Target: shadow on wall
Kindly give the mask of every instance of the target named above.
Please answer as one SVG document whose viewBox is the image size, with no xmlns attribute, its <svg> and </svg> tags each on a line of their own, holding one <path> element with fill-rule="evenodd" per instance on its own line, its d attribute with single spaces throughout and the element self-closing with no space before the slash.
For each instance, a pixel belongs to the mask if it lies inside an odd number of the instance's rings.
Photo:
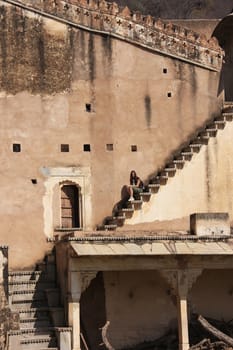
<svg viewBox="0 0 233 350">
<path fill-rule="evenodd" d="M 157 18 L 172 19 L 211 19 L 222 18 L 231 12 L 232 8 L 232 0 L 225 0 L 222 2 L 215 0 L 210 1 L 208 0 L 110 0 L 110 2 L 115 2 L 122 6 L 127 6 L 131 9 L 135 11 L 139 11 L 145 14 L 149 14 Z"/>
<path fill-rule="evenodd" d="M 121 190 L 121 200 L 115 204 L 112 211 L 112 215 L 115 216 L 119 210 L 120 210 L 127 207 L 127 203 L 130 196 L 129 194 L 127 185 L 124 185 Z"/>
<path fill-rule="evenodd" d="M 80 311 L 81 309 L 81 331 L 84 337 L 89 349 L 104 349 L 104 347 L 99 345 L 102 343 L 101 328 L 105 325 L 106 321 L 105 296 L 105 291 L 104 287 L 103 274 L 102 272 L 98 272 L 96 278 L 92 280 L 90 286 L 82 293 L 80 302 L 81 304 Z M 95 312 L 92 311 L 95 310 Z"/>
<path fill-rule="evenodd" d="M 233 14 L 231 13 L 222 20 L 217 26 L 214 31 L 212 36 L 216 37 L 222 49 L 224 50 L 225 54 L 223 65 L 220 78 L 218 93 L 220 95 L 224 90 L 225 96 L 225 101 L 233 101 L 233 30 L 232 32 L 233 26 Z"/>
</svg>

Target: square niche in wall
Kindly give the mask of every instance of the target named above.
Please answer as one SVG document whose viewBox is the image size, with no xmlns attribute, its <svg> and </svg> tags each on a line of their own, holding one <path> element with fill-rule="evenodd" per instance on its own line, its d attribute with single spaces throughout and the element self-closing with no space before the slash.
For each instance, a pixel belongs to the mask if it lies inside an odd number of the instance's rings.
<svg viewBox="0 0 233 350">
<path fill-rule="evenodd" d="M 106 150 L 109 151 L 113 151 L 113 148 L 114 150 L 113 144 L 106 144 Z"/>
<path fill-rule="evenodd" d="M 60 150 L 62 151 L 60 152 L 69 152 L 69 144 L 61 144 Z"/>
<path fill-rule="evenodd" d="M 133 152 L 137 152 L 137 145 L 131 145 L 131 151 Z"/>
<path fill-rule="evenodd" d="M 84 144 L 83 147 L 83 151 L 86 152 L 91 152 L 91 145 L 89 144 Z"/>
<path fill-rule="evenodd" d="M 17 152 L 15 153 L 21 152 L 21 144 L 17 143 L 14 143 L 13 146 L 13 152 Z"/>
</svg>

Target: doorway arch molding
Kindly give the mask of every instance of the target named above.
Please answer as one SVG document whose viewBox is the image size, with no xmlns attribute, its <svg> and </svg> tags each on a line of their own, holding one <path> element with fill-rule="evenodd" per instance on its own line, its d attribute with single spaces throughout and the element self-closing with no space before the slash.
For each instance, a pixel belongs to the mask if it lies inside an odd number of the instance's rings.
<svg viewBox="0 0 233 350">
<path fill-rule="evenodd" d="M 70 183 L 79 187 L 82 195 L 82 225 L 84 230 L 91 230 L 92 226 L 92 210 L 91 199 L 92 195 L 91 186 L 91 173 L 89 167 L 41 167 L 41 172 L 45 178 L 44 184 L 45 188 L 45 192 L 43 197 L 44 219 L 44 233 L 47 238 L 52 238 L 54 233 L 54 228 L 60 225 L 60 192 L 61 184 L 66 184 Z"/>
</svg>

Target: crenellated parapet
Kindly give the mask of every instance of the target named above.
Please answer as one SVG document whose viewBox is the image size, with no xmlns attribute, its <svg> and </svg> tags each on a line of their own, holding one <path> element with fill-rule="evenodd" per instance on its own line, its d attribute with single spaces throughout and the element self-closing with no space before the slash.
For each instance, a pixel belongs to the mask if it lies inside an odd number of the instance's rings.
<svg viewBox="0 0 233 350">
<path fill-rule="evenodd" d="M 106 34 L 146 48 L 152 51 L 158 52 L 211 70 L 220 71 L 223 57 L 223 52 L 215 38 L 208 39 L 203 35 L 195 32 L 189 29 L 170 23 L 166 23 L 159 19 L 157 20 L 150 16 L 145 16 L 138 12 L 133 12 L 127 7 L 121 8 L 115 3 L 110 3 L 103 0 L 68 0 L 64 1 L 60 0 L 22 0 L 18 1 L 12 0 L 5 0 L 5 2 L 31 10 L 49 16 L 55 16 L 61 20 L 80 28 L 94 32 Z"/>
</svg>

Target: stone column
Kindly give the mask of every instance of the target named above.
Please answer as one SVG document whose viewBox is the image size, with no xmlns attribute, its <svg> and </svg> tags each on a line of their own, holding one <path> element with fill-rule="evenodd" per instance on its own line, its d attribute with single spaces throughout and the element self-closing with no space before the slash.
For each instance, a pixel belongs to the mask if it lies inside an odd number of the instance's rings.
<svg viewBox="0 0 233 350">
<path fill-rule="evenodd" d="M 81 274 L 75 271 L 69 271 L 69 295 L 68 316 L 69 326 L 72 327 L 72 350 L 81 350 L 80 343 L 80 308 L 81 286 Z"/>
<path fill-rule="evenodd" d="M 186 271 L 178 271 L 177 274 L 177 291 L 176 295 L 177 299 L 177 310 L 179 337 L 179 350 L 188 350 L 189 348 L 189 344 L 188 323 L 188 313 L 187 306 L 188 284 L 188 279 Z"/>
<path fill-rule="evenodd" d="M 68 317 L 69 327 L 72 327 L 72 350 L 81 350 L 80 341 L 80 335 L 81 331 L 80 322 L 80 300 L 81 294 L 89 285 L 92 279 L 96 277 L 96 272 L 83 272 L 77 271 L 72 269 L 72 261 L 70 261 L 69 266 L 69 278 L 68 282 L 69 286 Z"/>
<path fill-rule="evenodd" d="M 161 272 L 162 276 L 167 280 L 172 289 L 172 294 L 176 295 L 177 307 L 178 330 L 179 334 L 179 350 L 188 350 L 190 346 L 189 345 L 188 320 L 188 311 L 187 304 L 188 294 L 193 284 L 196 280 L 198 276 L 203 272 L 199 269 L 189 269 L 191 270 L 183 269 L 177 270 L 165 270 Z"/>
</svg>

